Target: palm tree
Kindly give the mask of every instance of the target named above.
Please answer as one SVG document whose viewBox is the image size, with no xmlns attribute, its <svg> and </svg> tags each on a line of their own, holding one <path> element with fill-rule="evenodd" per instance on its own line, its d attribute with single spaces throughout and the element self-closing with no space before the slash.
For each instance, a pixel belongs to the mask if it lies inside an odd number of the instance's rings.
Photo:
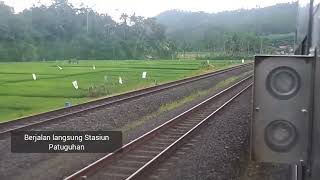
<svg viewBox="0 0 320 180">
<path fill-rule="evenodd" d="M 129 18 L 128 14 L 124 13 L 122 13 L 120 17 L 120 20 L 123 20 L 123 22 L 126 26 L 127 24 L 127 19 Z"/>
<path fill-rule="evenodd" d="M 122 13 L 120 17 L 120 20 L 123 20 L 123 25 L 122 23 L 123 31 L 123 40 L 126 40 L 126 36 L 127 26 L 127 19 L 129 18 L 128 14 L 124 13 Z"/>
</svg>

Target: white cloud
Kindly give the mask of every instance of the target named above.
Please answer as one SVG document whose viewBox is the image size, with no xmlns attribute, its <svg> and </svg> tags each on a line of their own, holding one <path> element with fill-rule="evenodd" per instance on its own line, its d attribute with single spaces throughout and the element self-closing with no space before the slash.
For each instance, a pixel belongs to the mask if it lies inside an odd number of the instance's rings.
<svg viewBox="0 0 320 180">
<path fill-rule="evenodd" d="M 278 3 L 291 2 L 295 0 L 69 0 L 74 6 L 78 6 L 82 3 L 96 10 L 101 13 L 107 13 L 113 17 L 117 19 L 121 13 L 125 12 L 129 14 L 135 13 L 138 15 L 150 17 L 154 16 L 165 10 L 176 9 L 191 11 L 219 12 L 226 10 L 231 10 L 243 8 L 253 8 L 258 6 L 263 7 Z M 32 4 L 39 4 L 39 1 L 44 4 L 50 4 L 50 0 L 4 0 L 6 4 L 14 7 L 16 12 L 21 12 L 24 8 L 28 8 L 32 6 Z"/>
</svg>

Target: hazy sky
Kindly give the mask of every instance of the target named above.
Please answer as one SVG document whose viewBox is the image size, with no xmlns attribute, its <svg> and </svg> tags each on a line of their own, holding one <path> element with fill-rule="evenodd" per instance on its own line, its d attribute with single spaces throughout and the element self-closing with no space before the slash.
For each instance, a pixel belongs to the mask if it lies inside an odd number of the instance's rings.
<svg viewBox="0 0 320 180">
<path fill-rule="evenodd" d="M 133 14 L 134 12 L 138 15 L 149 17 L 155 16 L 156 15 L 163 11 L 173 9 L 178 9 L 190 11 L 220 12 L 226 10 L 231 10 L 243 8 L 253 8 L 257 6 L 263 7 L 272 5 L 278 3 L 291 2 L 296 0 L 69 0 L 74 6 L 78 6 L 82 3 L 96 10 L 101 13 L 107 13 L 116 19 L 118 18 L 121 13 L 125 12 L 129 14 Z M 33 4 L 39 4 L 39 2 L 44 4 L 48 4 L 52 1 L 48 0 L 2 0 L 7 4 L 14 7 L 16 12 L 19 12 L 26 8 L 30 7 Z"/>
</svg>

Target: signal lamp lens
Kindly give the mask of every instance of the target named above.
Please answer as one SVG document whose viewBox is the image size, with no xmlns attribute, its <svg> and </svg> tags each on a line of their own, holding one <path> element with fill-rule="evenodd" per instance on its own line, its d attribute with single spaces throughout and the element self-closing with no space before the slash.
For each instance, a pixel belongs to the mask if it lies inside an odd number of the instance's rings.
<svg viewBox="0 0 320 180">
<path fill-rule="evenodd" d="M 279 152 L 287 152 L 294 146 L 297 141 L 298 135 L 295 126 L 290 123 L 290 122 L 283 120 L 277 120 L 272 122 L 266 127 L 265 134 L 265 141 L 268 147 L 274 151 Z"/>
<path fill-rule="evenodd" d="M 293 69 L 289 67 L 283 66 L 275 69 L 270 72 L 267 78 L 266 85 L 267 89 L 270 94 L 276 98 L 281 99 L 288 99 L 294 96 L 298 91 L 300 87 L 300 77 L 298 73 Z"/>
</svg>

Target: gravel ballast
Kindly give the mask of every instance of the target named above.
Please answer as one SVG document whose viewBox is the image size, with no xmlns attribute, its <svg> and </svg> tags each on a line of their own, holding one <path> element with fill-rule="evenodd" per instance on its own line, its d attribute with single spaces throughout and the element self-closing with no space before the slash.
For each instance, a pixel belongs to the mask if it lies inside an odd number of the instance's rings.
<svg viewBox="0 0 320 180">
<path fill-rule="evenodd" d="M 140 98 L 130 102 L 100 110 L 91 112 L 83 116 L 47 124 L 46 127 L 40 126 L 32 130 L 109 130 L 118 129 L 130 123 L 138 121 L 142 118 L 157 111 L 163 105 L 177 101 L 198 91 L 212 88 L 221 81 L 231 76 L 237 76 L 251 69 L 251 66 L 243 69 L 230 72 L 179 87 L 163 92 Z M 105 154 L 38 154 L 16 154 L 10 153 L 10 139 L 0 139 L 0 179 L 60 179 L 92 162 Z M 202 99 L 199 98 L 188 104 L 170 111 L 165 112 L 155 117 L 148 121 L 143 125 L 129 131 L 124 142 L 125 143 L 139 136 L 158 125 L 173 117 L 186 109 Z"/>
<path fill-rule="evenodd" d="M 249 161 L 249 121 L 251 117 L 251 110 L 252 104 L 251 100 L 252 96 L 251 89 L 238 98 L 224 110 L 219 113 L 215 116 L 211 118 L 209 123 L 187 143 L 175 152 L 174 155 L 167 159 L 162 163 L 150 174 L 144 179 L 179 180 L 263 180 L 283 180 L 290 179 L 288 166 L 282 166 L 273 164 L 255 163 Z"/>
</svg>

